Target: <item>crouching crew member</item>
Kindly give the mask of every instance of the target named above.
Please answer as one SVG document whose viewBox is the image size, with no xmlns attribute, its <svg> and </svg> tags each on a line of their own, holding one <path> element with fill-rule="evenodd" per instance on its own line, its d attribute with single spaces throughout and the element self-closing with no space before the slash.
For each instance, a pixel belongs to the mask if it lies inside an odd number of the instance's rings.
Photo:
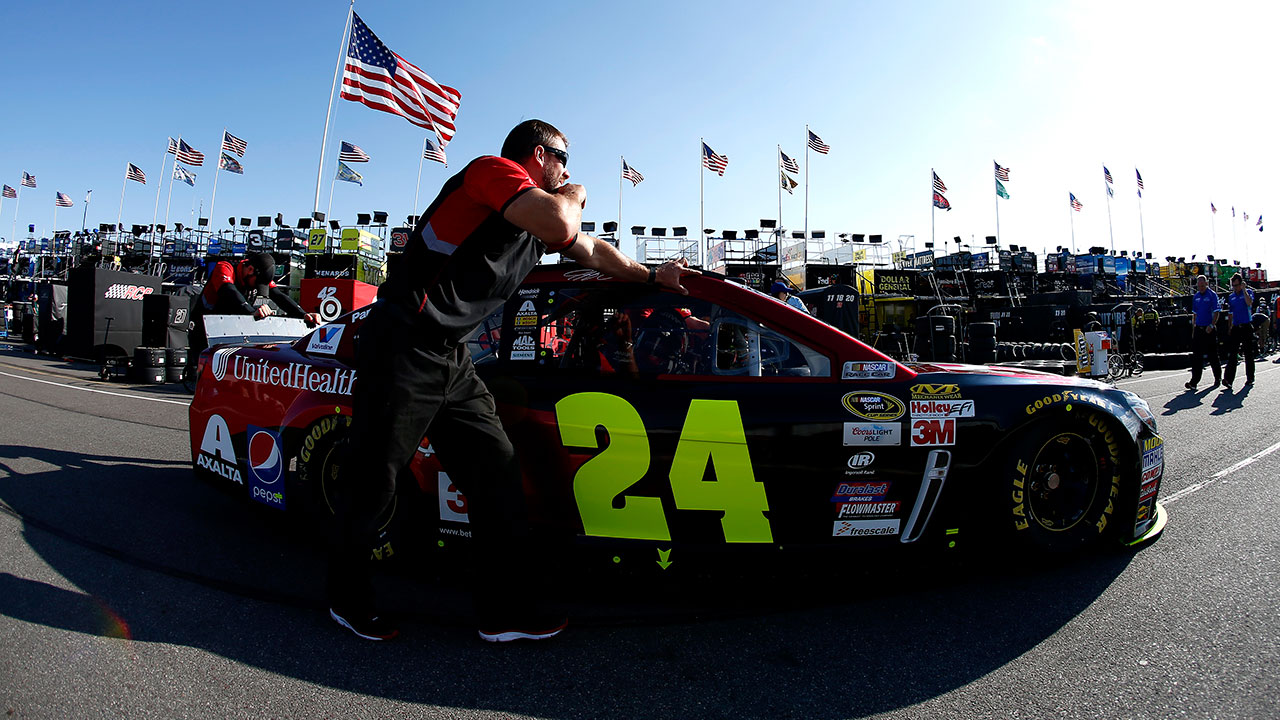
<svg viewBox="0 0 1280 720">
<path fill-rule="evenodd" d="M 252 253 L 234 266 L 229 261 L 218 261 L 209 272 L 209 279 L 195 303 L 191 314 L 193 325 L 190 335 L 190 362 L 194 364 L 199 355 L 208 345 L 203 319 L 208 315 L 253 315 L 257 320 L 276 314 L 268 304 L 254 304 L 260 299 L 270 299 L 286 316 L 305 320 L 309 328 L 317 325 L 321 319 L 317 313 L 308 313 L 284 291 L 276 287 L 272 279 L 275 274 L 275 259 L 268 253 Z"/>
</svg>

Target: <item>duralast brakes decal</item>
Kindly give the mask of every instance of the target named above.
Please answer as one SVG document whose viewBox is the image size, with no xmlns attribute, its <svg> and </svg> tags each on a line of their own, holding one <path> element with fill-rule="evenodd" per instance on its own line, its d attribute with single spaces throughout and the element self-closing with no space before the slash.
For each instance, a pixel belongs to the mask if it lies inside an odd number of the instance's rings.
<svg viewBox="0 0 1280 720">
<path fill-rule="evenodd" d="M 896 420 L 903 416 L 905 412 L 905 406 L 902 401 L 892 396 L 880 392 L 856 391 L 845 394 L 842 399 L 842 406 L 852 414 L 865 420 L 885 422 Z"/>
</svg>

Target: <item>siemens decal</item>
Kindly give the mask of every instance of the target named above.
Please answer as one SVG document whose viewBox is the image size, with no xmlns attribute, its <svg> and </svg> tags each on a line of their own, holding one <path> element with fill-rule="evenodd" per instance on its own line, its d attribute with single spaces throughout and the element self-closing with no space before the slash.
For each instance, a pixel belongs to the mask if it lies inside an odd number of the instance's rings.
<svg viewBox="0 0 1280 720">
<path fill-rule="evenodd" d="M 299 363 L 290 363 L 286 366 L 276 365 L 263 358 L 253 359 L 237 355 L 233 358 L 232 371 L 233 377 L 240 380 L 302 390 L 347 395 L 351 395 L 356 375 L 356 370 L 336 369 L 318 369 Z"/>
</svg>

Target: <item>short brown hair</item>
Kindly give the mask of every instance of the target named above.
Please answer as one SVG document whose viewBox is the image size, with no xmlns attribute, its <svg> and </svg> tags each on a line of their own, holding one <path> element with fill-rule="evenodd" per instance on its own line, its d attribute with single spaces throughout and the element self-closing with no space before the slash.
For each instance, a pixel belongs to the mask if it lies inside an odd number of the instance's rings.
<svg viewBox="0 0 1280 720">
<path fill-rule="evenodd" d="M 1244 279 L 1241 273 L 1237 272 L 1231 278 L 1231 282 L 1233 283 L 1238 280 L 1243 283 Z"/>
<path fill-rule="evenodd" d="M 556 137 L 563 141 L 567 150 L 568 144 L 567 137 L 560 131 L 549 123 L 535 119 L 530 119 L 522 122 L 512 129 L 505 140 L 501 152 L 501 156 L 518 162 L 526 159 L 531 155 L 536 147 L 549 145 Z"/>
</svg>

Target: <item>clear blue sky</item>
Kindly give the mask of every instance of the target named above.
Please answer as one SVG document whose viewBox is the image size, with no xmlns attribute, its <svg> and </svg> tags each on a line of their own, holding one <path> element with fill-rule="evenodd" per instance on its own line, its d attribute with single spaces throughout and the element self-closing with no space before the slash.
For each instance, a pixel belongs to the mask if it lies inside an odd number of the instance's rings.
<svg viewBox="0 0 1280 720">
<path fill-rule="evenodd" d="M 776 144 L 803 164 L 805 123 L 834 148 L 826 157 L 810 153 L 810 229 L 929 238 L 931 167 L 946 181 L 954 211 L 937 213 L 937 238 L 995 233 L 992 160 L 1013 169 L 1000 213 L 1002 243 L 1052 249 L 1070 243 L 1068 191 L 1086 206 L 1074 216 L 1078 246 L 1110 245 L 1102 164 L 1117 180 L 1111 210 L 1117 250 L 1140 245 L 1134 167 L 1146 180 L 1142 210 L 1147 248 L 1160 256 L 1213 252 L 1211 201 L 1217 205 L 1216 244 L 1220 256 L 1250 255 L 1280 274 L 1280 256 L 1262 241 L 1279 233 L 1275 97 L 1277 7 L 1274 3 L 858 2 L 416 3 L 361 0 L 355 9 L 389 47 L 463 94 L 456 139 L 449 145 L 450 169 L 426 162 L 418 205 L 424 207 L 447 176 L 477 154 L 496 153 L 507 130 L 525 117 L 548 119 L 569 135 L 572 180 L 588 187 L 587 220 L 616 219 L 620 154 L 647 178 L 638 188 L 624 187 L 623 227 L 698 225 L 699 136 L 731 160 L 725 177 L 705 176 L 706 227 L 746 229 L 778 214 Z M 49 229 L 56 189 L 71 195 L 77 207 L 59 211 L 60 227 L 78 227 L 86 189 L 94 189 L 88 223 L 115 222 L 126 161 L 147 172 L 148 185 L 127 184 L 125 223 L 150 223 L 167 136 L 182 136 L 209 157 L 194 188 L 175 186 L 169 221 L 186 221 L 202 200 L 207 214 L 222 127 L 248 141 L 244 176 L 220 174 L 215 219 L 282 213 L 291 220 L 311 212 L 324 115 L 347 4 L 344 0 L 108 3 L 44 0 L 4 3 L 7 109 L 0 134 L 0 180 L 16 188 L 23 170 L 38 176 L 39 189 L 23 189 L 19 234 L 28 222 Z M 363 187 L 338 182 L 331 216 L 352 221 L 357 211 L 387 210 L 395 218 L 411 213 L 423 132 L 400 118 L 337 100 L 331 139 L 354 141 L 370 154 Z M 798 230 L 804 223 L 803 172 L 795 196 L 783 195 L 783 224 Z M 1252 216 L 1232 244 L 1231 206 Z M 14 200 L 0 208 L 0 237 L 11 235 Z M 1258 234 L 1253 218 L 1270 213 L 1274 230 Z M 327 205 L 333 150 L 320 204 Z"/>
</svg>

